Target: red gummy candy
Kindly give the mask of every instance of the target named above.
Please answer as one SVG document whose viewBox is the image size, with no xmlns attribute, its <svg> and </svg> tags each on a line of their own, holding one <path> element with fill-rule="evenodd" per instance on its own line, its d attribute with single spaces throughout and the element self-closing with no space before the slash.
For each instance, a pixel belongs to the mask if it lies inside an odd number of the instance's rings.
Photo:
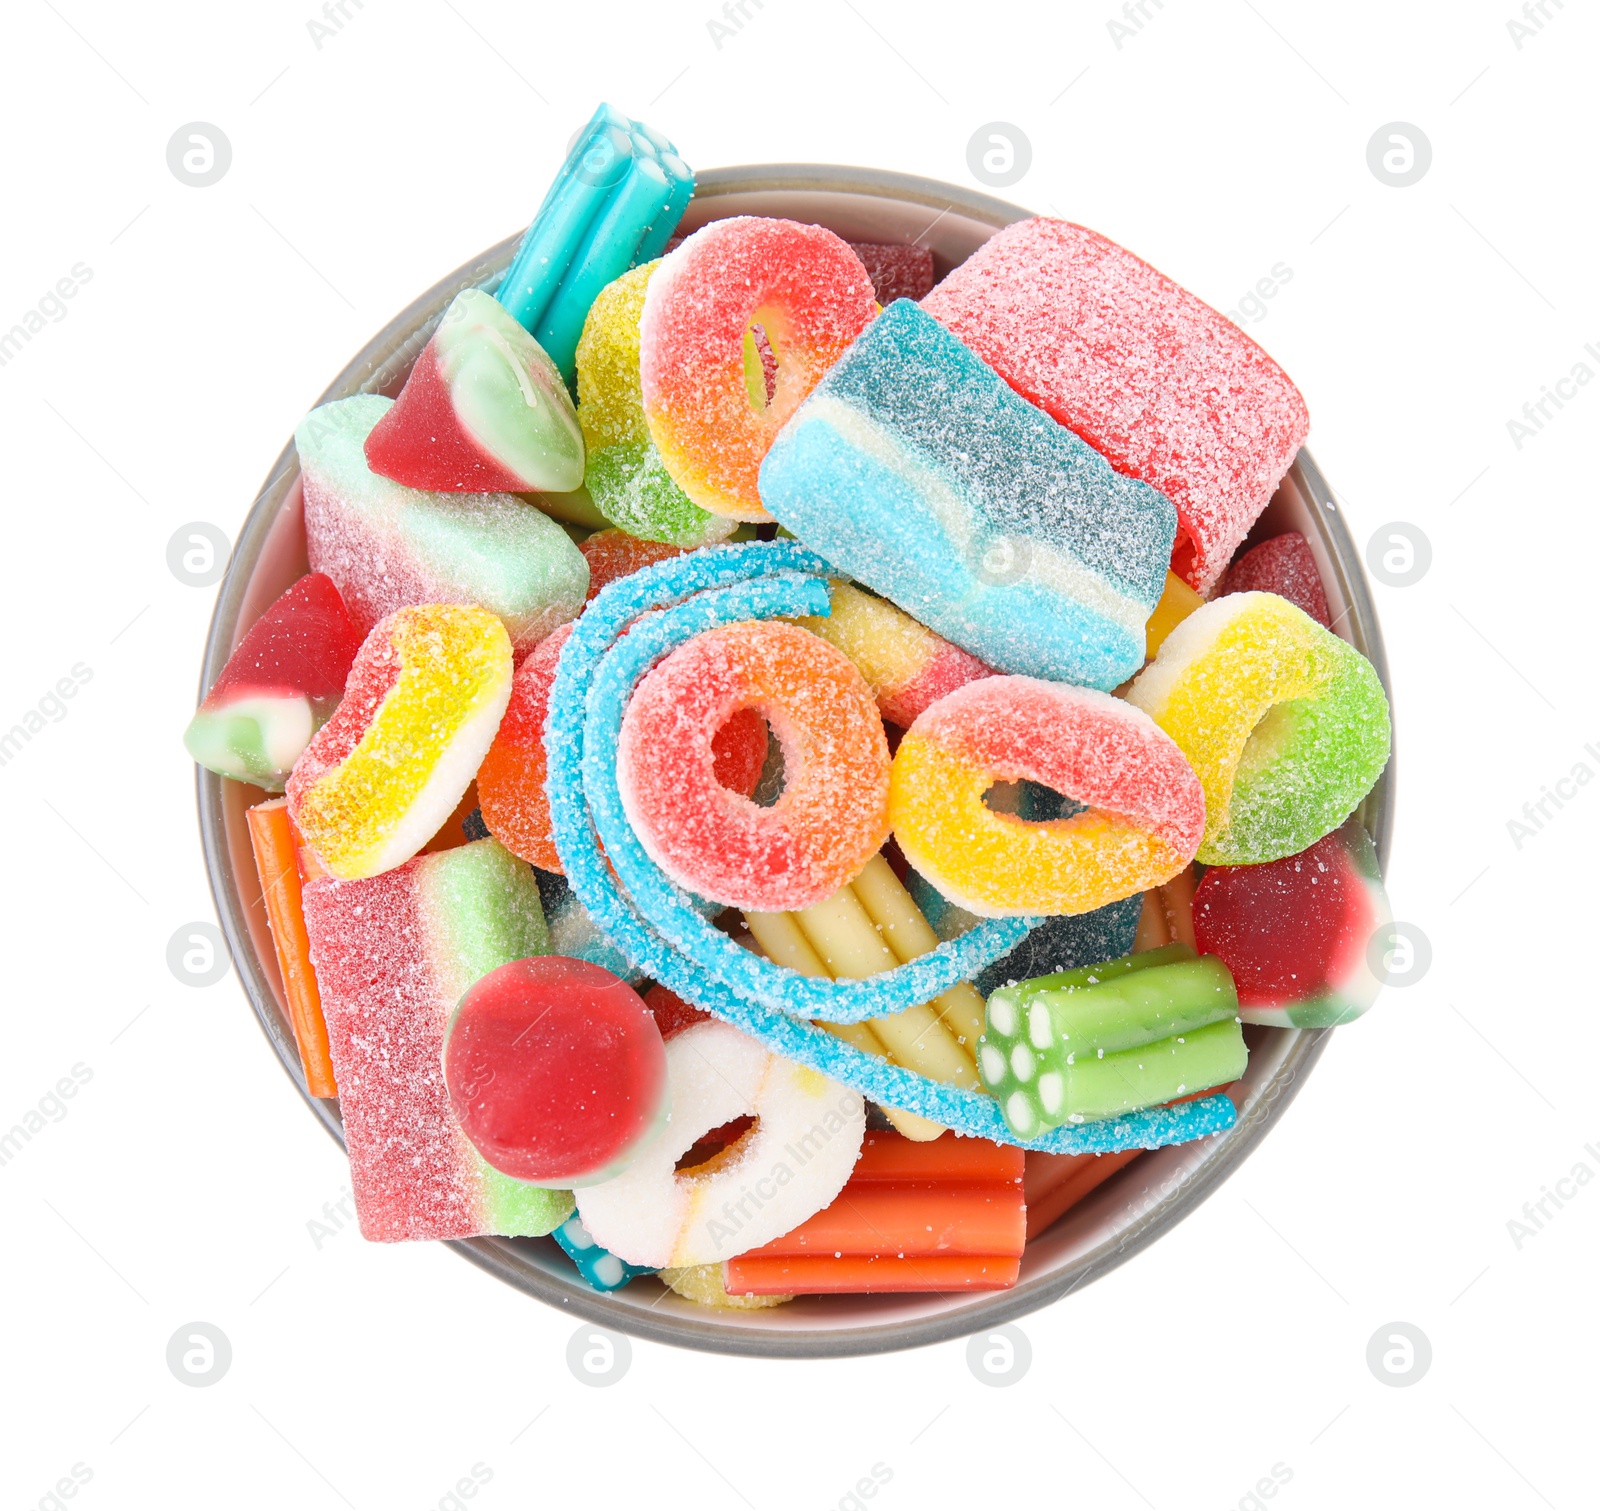
<svg viewBox="0 0 1600 1511">
<path fill-rule="evenodd" d="M 1196 949 L 1221 958 L 1233 976 L 1244 1021 L 1282 1026 L 1322 1026 L 1350 1021 L 1371 1006 L 1380 984 L 1367 962 L 1367 945 L 1389 912 L 1371 841 L 1355 819 L 1296 855 L 1257 865 L 1208 868 L 1195 891 L 1192 914 Z"/>
<path fill-rule="evenodd" d="M 696 1023 L 709 1020 L 712 1015 L 685 1001 L 663 985 L 656 983 L 644 993 L 644 1001 L 655 1020 L 664 1040 L 668 1040 Z"/>
<path fill-rule="evenodd" d="M 332 580 L 322 573 L 305 574 L 269 606 L 241 640 L 207 694 L 203 707 L 209 710 L 244 696 L 303 696 L 313 703 L 338 701 L 362 641 Z"/>
<path fill-rule="evenodd" d="M 1218 597 L 1253 591 L 1271 592 L 1288 600 L 1326 628 L 1331 628 L 1331 617 L 1319 570 L 1310 546 L 1303 535 L 1297 532 L 1288 532 L 1263 541 L 1238 557 L 1227 570 L 1213 596 Z"/>
<path fill-rule="evenodd" d="M 491 1166 L 515 1178 L 549 1187 L 608 1179 L 656 1131 L 666 1111 L 666 1058 L 662 1037 L 640 997 L 615 975 L 592 963 L 557 955 L 512 961 L 485 976 L 467 992 L 452 1019 L 444 1051 L 444 1073 L 452 1107 L 467 1137 Z"/>
</svg>

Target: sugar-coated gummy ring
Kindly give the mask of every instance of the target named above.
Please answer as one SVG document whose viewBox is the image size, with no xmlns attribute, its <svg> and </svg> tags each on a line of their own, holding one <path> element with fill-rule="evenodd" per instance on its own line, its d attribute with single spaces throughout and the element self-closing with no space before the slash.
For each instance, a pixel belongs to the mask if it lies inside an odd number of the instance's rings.
<svg viewBox="0 0 1600 1511">
<path fill-rule="evenodd" d="M 398 609 L 375 625 L 356 656 L 341 704 L 298 759 L 286 787 L 290 814 L 307 843 L 330 874 L 344 880 L 371 877 L 403 863 L 417 853 L 449 818 L 490 746 L 510 696 L 513 672 L 512 646 L 501 619 L 483 608 L 456 604 L 422 604 Z"/>
<path fill-rule="evenodd" d="M 1170 735 L 1198 775 L 1205 793 L 1208 817 L 1197 859 L 1207 865 L 1253 865 L 1296 854 L 1341 825 L 1375 783 L 1390 755 L 1388 702 L 1376 671 L 1361 653 L 1277 594 L 1249 592 L 1211 601 L 1186 618 L 1163 643 L 1155 661 L 1135 680 L 1126 697 Z"/>
<path fill-rule="evenodd" d="M 666 1047 L 667 1079 L 673 1110 L 671 1128 L 611 1180 L 576 1192 L 583 1224 L 598 1242 L 630 1264 L 669 1267 L 719 1262 L 787 1233 L 830 1203 L 844 1187 L 860 1154 L 866 1114 L 860 1093 L 775 1056 L 761 1044 L 724 1023 L 706 1021 L 677 1034 Z M 697 1171 L 676 1175 L 675 1163 L 708 1131 L 743 1115 L 757 1118 L 749 1133 Z"/>
<path fill-rule="evenodd" d="M 950 901 L 980 916 L 1081 914 L 1163 884 L 1192 860 L 1204 829 L 1206 809 L 1200 783 L 1176 745 L 1145 713 L 1103 692 L 1011 675 L 972 682 L 935 702 L 908 729 L 895 755 L 890 814 L 898 843 L 912 866 Z M 1085 806 L 1070 817 L 1036 824 L 987 808 L 983 796 L 996 781 L 1037 782 Z"/>
<path fill-rule="evenodd" d="M 750 521 L 768 520 L 757 486 L 760 463 L 784 424 L 872 318 L 876 307 L 872 281 L 846 242 L 822 227 L 785 220 L 743 216 L 714 222 L 700 229 L 665 259 L 648 284 L 640 330 L 640 378 L 647 424 L 667 468 L 689 499 L 710 512 Z M 754 408 L 745 379 L 746 332 L 759 323 L 779 358 L 775 390 L 765 408 Z"/>
<path fill-rule="evenodd" d="M 748 618 L 814 613 L 827 603 L 826 585 L 815 578 L 782 574 L 706 593 L 645 618 L 604 654 L 586 699 L 581 776 L 595 826 L 622 883 L 649 922 L 668 942 L 728 987 L 787 1013 L 828 1022 L 858 1022 L 927 1001 L 997 958 L 1025 936 L 1027 925 L 1019 921 L 992 921 L 914 961 L 864 981 L 838 983 L 805 977 L 744 950 L 685 904 L 684 897 L 647 855 L 626 816 L 617 782 L 614 756 L 623 713 L 634 683 L 658 656 L 704 629 Z M 552 793 L 566 778 L 553 774 Z"/>
<path fill-rule="evenodd" d="M 731 906 L 769 912 L 796 910 L 821 902 L 851 881 L 887 839 L 890 755 L 871 689 L 845 654 L 799 625 L 747 621 L 709 630 L 686 642 L 657 663 L 637 684 L 625 711 L 617 751 L 617 776 L 627 814 L 646 851 L 679 886 Z M 765 808 L 723 786 L 716 774 L 713 740 L 731 717 L 749 710 L 764 716 L 783 747 L 785 787 L 775 803 Z"/>
<path fill-rule="evenodd" d="M 650 569 L 606 590 L 614 598 L 594 604 L 575 632 L 559 673 L 548 727 L 556 754 L 551 795 L 552 827 L 578 897 L 598 927 L 663 986 L 748 1033 L 778 1055 L 807 1065 L 885 1105 L 913 1111 L 965 1134 L 1052 1152 L 1085 1153 L 1161 1147 L 1224 1132 L 1237 1120 L 1231 1101 L 1219 1095 L 1173 1107 L 1155 1108 L 1098 1123 L 1064 1126 L 1037 1140 L 1022 1141 L 1012 1135 L 992 1098 L 935 1082 L 859 1050 L 819 1028 L 730 989 L 667 943 L 618 889 L 596 839 L 581 776 L 584 689 L 610 636 L 654 603 L 776 571 L 823 572 L 827 565 L 795 544 L 777 543 L 729 547 Z M 1011 938 L 1014 924 L 1000 924 L 1001 939 Z M 660 884 L 680 906 L 681 901 L 662 877 Z"/>
</svg>

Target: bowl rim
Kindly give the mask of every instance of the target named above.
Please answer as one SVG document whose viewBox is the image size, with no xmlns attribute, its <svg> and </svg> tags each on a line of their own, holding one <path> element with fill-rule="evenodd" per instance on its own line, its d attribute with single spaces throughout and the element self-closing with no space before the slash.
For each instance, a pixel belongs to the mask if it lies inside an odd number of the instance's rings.
<svg viewBox="0 0 1600 1511">
<path fill-rule="evenodd" d="M 732 1324 L 742 1313 L 713 1313 L 720 1321 L 626 1307 L 587 1287 L 574 1272 L 569 1282 L 525 1262 L 509 1239 L 490 1237 L 446 1241 L 458 1254 L 507 1284 L 590 1323 L 667 1345 L 741 1356 L 808 1358 L 860 1356 L 936 1344 L 1007 1323 L 1049 1305 L 1125 1263 L 1184 1219 L 1227 1180 L 1277 1121 L 1326 1047 L 1329 1029 L 1285 1030 L 1294 1040 L 1272 1077 L 1178 1188 L 1066 1265 L 1005 1291 L 974 1293 L 970 1304 L 928 1316 L 856 1327 L 778 1330 Z M 700 172 L 692 205 L 733 197 L 786 192 L 895 200 L 955 215 L 998 230 L 1033 213 L 1011 202 L 937 180 L 872 168 L 814 163 L 772 163 L 724 167 Z M 276 1001 L 276 991 L 253 948 L 231 862 L 224 805 L 225 779 L 197 765 L 196 792 L 201 846 L 211 892 L 234 966 L 255 1017 L 289 1079 L 328 1134 L 344 1148 L 337 1105 L 310 1095 Z M 438 315 L 461 288 L 482 284 L 506 266 L 522 234 L 519 230 L 439 280 L 386 324 L 323 391 L 317 405 L 379 386 L 376 379 L 421 349 Z M 292 435 L 253 500 L 230 554 L 206 638 L 198 694 L 202 699 L 231 652 L 252 574 L 282 505 L 299 476 Z M 1301 449 L 1288 475 L 1314 513 L 1350 620 L 1350 638 L 1374 665 L 1387 694 L 1391 676 L 1364 565 L 1333 492 L 1308 452 Z M 1361 811 L 1385 868 L 1394 822 L 1394 754 Z"/>
</svg>

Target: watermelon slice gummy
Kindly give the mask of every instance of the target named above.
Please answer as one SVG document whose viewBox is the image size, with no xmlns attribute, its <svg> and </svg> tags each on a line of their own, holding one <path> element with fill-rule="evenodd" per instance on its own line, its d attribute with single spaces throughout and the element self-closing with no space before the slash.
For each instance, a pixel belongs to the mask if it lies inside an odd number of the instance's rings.
<svg viewBox="0 0 1600 1511">
<path fill-rule="evenodd" d="M 373 472 L 415 489 L 450 492 L 570 492 L 581 486 L 584 476 L 584 445 L 575 410 L 558 371 L 540 345 L 486 292 L 467 288 L 450 304 L 392 408 L 378 421 L 365 441 L 365 455 Z"/>
<path fill-rule="evenodd" d="M 195 762 L 222 775 L 280 793 L 297 758 L 338 705 L 361 639 L 332 580 L 321 573 L 312 573 L 300 578 L 265 611 L 237 646 L 185 731 L 184 743 Z"/>
<path fill-rule="evenodd" d="M 1298 854 L 1260 865 L 1208 868 L 1195 891 L 1193 917 L 1197 949 L 1221 957 L 1233 974 L 1243 1021 L 1284 1027 L 1321 1027 L 1347 1023 L 1369 1009 L 1383 984 L 1368 965 L 1367 948 L 1375 932 L 1393 919 L 1372 842 L 1358 820 L 1352 820 Z"/>
</svg>

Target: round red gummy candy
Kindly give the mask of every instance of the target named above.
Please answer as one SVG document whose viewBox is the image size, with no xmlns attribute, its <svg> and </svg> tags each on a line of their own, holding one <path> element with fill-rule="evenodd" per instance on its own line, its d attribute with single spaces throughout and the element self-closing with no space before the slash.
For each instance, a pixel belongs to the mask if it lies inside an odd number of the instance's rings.
<svg viewBox="0 0 1600 1511">
<path fill-rule="evenodd" d="M 617 1173 L 663 1124 L 666 1107 L 666 1061 L 662 1035 L 640 997 L 615 975 L 592 963 L 558 955 L 512 961 L 484 977 L 466 993 L 452 1018 L 444 1051 L 444 1074 L 452 1106 L 467 1137 L 491 1166 L 509 1176 L 538 1185 L 563 1188 L 602 1181 Z"/>
</svg>

